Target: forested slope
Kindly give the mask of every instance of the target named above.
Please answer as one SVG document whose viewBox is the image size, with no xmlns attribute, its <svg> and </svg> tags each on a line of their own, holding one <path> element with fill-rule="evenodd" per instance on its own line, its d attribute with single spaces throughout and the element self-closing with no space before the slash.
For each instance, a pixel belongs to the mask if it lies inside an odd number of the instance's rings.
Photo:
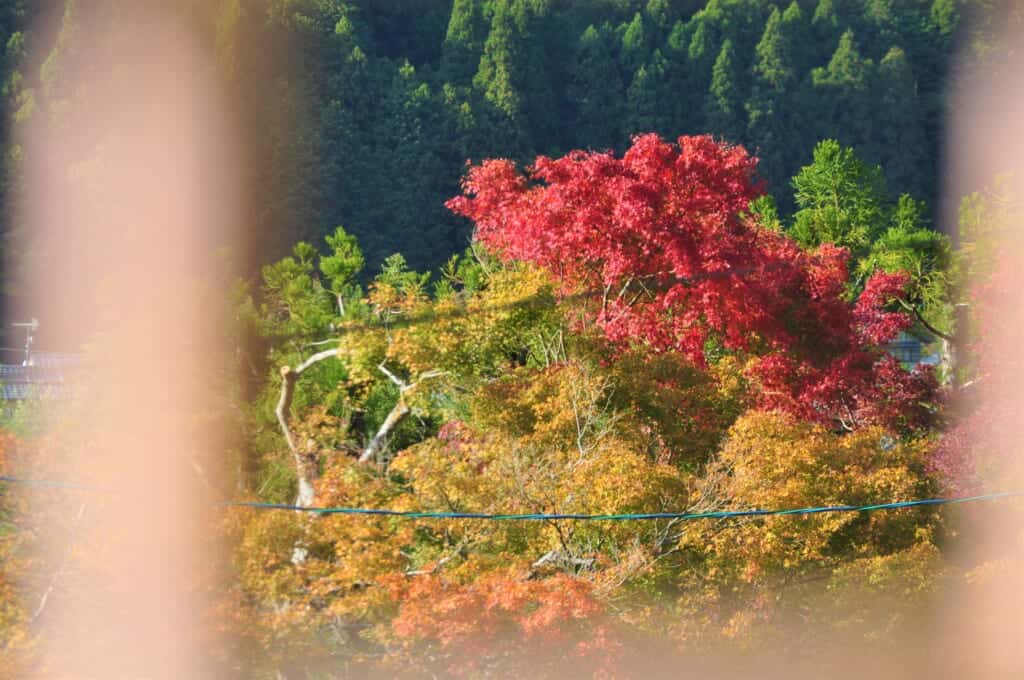
<svg viewBox="0 0 1024 680">
<path fill-rule="evenodd" d="M 457 193 L 466 160 L 505 156 L 521 161 L 578 148 L 623 150 L 634 133 L 653 131 L 670 138 L 708 131 L 747 147 L 762 158 L 761 170 L 784 212 L 790 208 L 788 178 L 809 161 L 816 141 L 833 137 L 871 163 L 881 163 L 893 195 L 906 192 L 931 203 L 936 193 L 946 78 L 965 15 L 987 3 L 958 0 L 675 0 L 214 0 L 191 0 L 188 15 L 206 41 L 247 131 L 248 232 L 257 246 L 244 257 L 251 265 L 268 261 L 300 237 L 318 242 L 341 223 L 361 240 L 371 266 L 398 250 L 419 270 L 434 267 L 467 244 L 470 224 L 444 210 L 443 201 Z M 88 96 L 88 81 L 69 77 L 85 5 L 100 5 L 99 21 L 118 21 L 117 3 L 58 0 L 39 3 L 11 0 L 0 3 L 0 29 L 6 42 L 4 93 L 14 128 L 35 121 L 61 132 L 69 100 Z M 8 167 L 16 169 L 23 160 L 20 148 L 7 144 Z M 8 178 L 4 196 L 9 205 L 18 192 Z M 23 32 L 34 18 L 42 28 Z M 13 230 L 9 213 L 3 231 Z"/>
</svg>

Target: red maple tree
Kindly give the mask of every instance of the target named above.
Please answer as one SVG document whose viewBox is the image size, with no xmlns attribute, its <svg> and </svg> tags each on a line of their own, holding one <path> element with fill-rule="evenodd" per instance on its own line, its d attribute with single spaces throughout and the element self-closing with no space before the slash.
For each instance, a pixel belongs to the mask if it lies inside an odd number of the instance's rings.
<svg viewBox="0 0 1024 680">
<path fill-rule="evenodd" d="M 763 193 L 763 184 L 756 179 L 757 159 L 742 149 L 705 136 L 680 137 L 674 145 L 651 133 L 636 137 L 631 148 L 619 159 L 610 153 L 574 151 L 559 159 L 540 157 L 523 175 L 510 160 L 490 160 L 470 169 L 464 181 L 464 195 L 451 199 L 446 206 L 476 223 L 476 238 L 503 257 L 536 263 L 556 275 L 564 294 L 597 291 L 584 306 L 586 314 L 615 346 L 641 342 L 653 351 L 678 350 L 698 365 L 704 365 L 709 341 L 761 358 L 751 370 L 762 406 L 852 428 L 871 421 L 901 428 L 921 425 L 930 415 L 924 405 L 936 384 L 928 371 L 908 373 L 879 348 L 913 323 L 907 313 L 885 309 L 909 282 L 907 275 L 880 273 L 870 279 L 855 304 L 848 302 L 847 251 L 828 244 L 808 253 L 785 235 L 763 227 L 749 214 L 749 203 Z"/>
</svg>

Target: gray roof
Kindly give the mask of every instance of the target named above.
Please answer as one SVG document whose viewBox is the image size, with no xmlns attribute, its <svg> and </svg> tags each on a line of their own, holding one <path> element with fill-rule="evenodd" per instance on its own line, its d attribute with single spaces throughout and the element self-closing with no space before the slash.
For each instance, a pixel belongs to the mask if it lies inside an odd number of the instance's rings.
<svg viewBox="0 0 1024 680">
<path fill-rule="evenodd" d="M 0 400 L 7 401 L 17 401 L 29 399 L 66 399 L 71 397 L 73 393 L 71 386 L 67 385 L 45 385 L 26 383 L 2 383 L 0 387 Z"/>
<path fill-rule="evenodd" d="M 10 364 L 0 364 L 0 400 L 8 401 L 34 398 L 47 399 L 64 399 L 72 396 L 72 388 L 67 379 L 67 374 L 80 363 L 80 357 L 74 354 L 62 353 L 32 353 L 32 365 Z"/>
</svg>

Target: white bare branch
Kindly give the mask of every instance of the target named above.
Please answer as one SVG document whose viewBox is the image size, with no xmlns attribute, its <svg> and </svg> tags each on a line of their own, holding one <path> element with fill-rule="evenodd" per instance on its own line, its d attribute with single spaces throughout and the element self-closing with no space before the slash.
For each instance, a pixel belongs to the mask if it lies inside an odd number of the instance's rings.
<svg viewBox="0 0 1024 680">
<path fill-rule="evenodd" d="M 39 603 L 30 618 L 28 623 L 33 623 L 38 620 L 45 610 L 50 598 L 60 579 L 64 574 L 71 556 L 76 538 L 75 534 L 85 513 L 86 506 L 83 502 L 80 506 L 71 526 L 71 533 L 68 544 L 62 557 L 60 564 L 51 577 L 50 581 L 46 589 L 42 595 Z"/>
<path fill-rule="evenodd" d="M 390 435 L 399 424 L 412 411 L 405 400 L 405 394 L 414 388 L 422 381 L 444 375 L 445 371 L 433 370 L 422 373 L 414 382 L 408 383 L 391 372 L 382 361 L 377 368 L 399 388 L 399 395 L 398 400 L 358 459 L 359 463 L 367 463 L 375 461 L 383 450 Z"/>
<path fill-rule="evenodd" d="M 324 350 L 311 356 L 301 363 L 295 370 L 296 374 L 300 375 L 314 364 L 337 356 L 338 350 L 336 349 Z"/>
<path fill-rule="evenodd" d="M 305 360 L 294 369 L 288 366 L 282 366 L 280 372 L 282 377 L 281 392 L 275 411 L 277 420 L 295 461 L 298 481 L 298 492 L 295 504 L 301 507 L 309 507 L 315 503 L 315 493 L 313 483 L 317 474 L 315 444 L 308 443 L 305 451 L 299 451 L 289 425 L 291 405 L 297 380 L 304 372 L 317 363 L 337 356 L 337 349 L 329 349 L 316 353 Z"/>
<path fill-rule="evenodd" d="M 408 390 L 410 386 L 403 380 L 390 371 L 386 366 L 384 362 L 382 362 L 378 365 L 378 369 L 393 383 L 402 391 Z"/>
</svg>

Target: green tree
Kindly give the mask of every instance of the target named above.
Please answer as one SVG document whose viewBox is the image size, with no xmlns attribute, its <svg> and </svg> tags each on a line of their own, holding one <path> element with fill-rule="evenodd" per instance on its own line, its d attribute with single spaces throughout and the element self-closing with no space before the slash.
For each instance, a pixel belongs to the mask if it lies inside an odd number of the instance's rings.
<svg viewBox="0 0 1024 680">
<path fill-rule="evenodd" d="M 391 231 L 366 234 L 362 239 L 374 257 L 373 265 L 390 252 L 395 234 L 401 234 L 408 247 L 415 266 L 444 259 L 448 255 L 446 213 L 436 197 L 457 188 L 451 178 L 446 176 L 440 139 L 434 131 L 441 129 L 442 105 L 427 83 L 423 82 L 412 65 L 405 61 L 393 71 L 391 85 L 379 106 L 379 115 L 370 128 L 371 138 L 376 151 L 365 160 L 374 167 L 369 171 L 377 184 L 373 189 L 382 200 L 368 201 L 360 209 L 366 224 L 388 224 Z"/>
<path fill-rule="evenodd" d="M 552 141 L 555 124 L 550 115 L 556 108 L 541 40 L 541 30 L 548 12 L 547 3 L 528 0 L 495 0 L 491 27 L 473 83 L 492 113 L 491 120 L 502 154 L 525 154 L 535 144 L 544 145 Z"/>
<path fill-rule="evenodd" d="M 694 68 L 699 71 L 709 72 L 714 62 L 716 52 L 715 47 L 715 32 L 709 21 L 694 19 L 692 23 L 696 24 L 686 49 L 688 58 Z"/>
<path fill-rule="evenodd" d="M 626 132 L 628 136 L 646 132 L 664 132 L 668 125 L 668 118 L 663 114 L 670 109 L 664 101 L 667 95 L 664 86 L 666 79 L 667 63 L 659 50 L 655 50 L 650 62 L 638 69 L 627 91 Z"/>
<path fill-rule="evenodd" d="M 762 171 L 771 179 L 780 180 L 793 167 L 800 144 L 783 144 L 782 139 L 799 139 L 803 128 L 797 94 L 799 82 L 794 53 L 795 49 L 794 32 L 802 18 L 787 11 L 790 21 L 784 21 L 782 13 L 776 7 L 771 13 L 763 35 L 755 49 L 756 60 L 754 64 L 752 93 L 745 106 L 749 122 L 749 136 L 755 147 L 766 150 Z"/>
<path fill-rule="evenodd" d="M 923 113 L 924 109 L 918 95 L 917 83 L 910 65 L 903 50 L 893 47 L 879 63 L 877 85 L 875 89 L 878 114 L 873 122 L 875 131 L 873 138 L 874 144 L 865 147 L 864 154 L 880 162 L 891 185 L 900 191 L 919 196 L 927 195 L 927 187 L 923 181 L 931 169 L 934 161 L 929 152 L 925 137 Z"/>
<path fill-rule="evenodd" d="M 78 45 L 77 41 L 81 20 L 78 0 L 65 0 L 60 28 L 54 46 L 39 68 L 39 80 L 43 97 L 47 103 L 50 115 L 59 118 L 68 105 L 68 100 L 73 94 L 73 75 L 68 74 L 68 64 L 74 64 Z"/>
<path fill-rule="evenodd" d="M 836 5 L 837 0 L 819 0 L 812 17 L 812 24 L 820 40 L 826 40 L 840 36 L 839 31 L 841 24 Z"/>
<path fill-rule="evenodd" d="M 568 96 L 576 112 L 576 144 L 582 147 L 612 148 L 619 139 L 625 93 L 618 66 L 612 51 L 614 34 L 609 25 L 605 24 L 600 30 L 590 25 L 584 32 L 578 43 Z"/>
<path fill-rule="evenodd" d="M 521 89 L 523 77 L 522 70 L 522 50 L 511 7 L 511 0 L 495 0 L 490 28 L 473 84 L 493 112 L 489 122 L 495 131 L 506 136 L 509 143 L 509 150 L 521 150 L 527 144 L 524 115 L 524 104 Z"/>
<path fill-rule="evenodd" d="M 333 234 L 328 235 L 325 240 L 329 248 L 329 254 L 321 256 L 319 265 L 320 270 L 327 280 L 330 291 L 335 295 L 338 302 L 339 316 L 345 316 L 345 301 L 359 296 L 360 290 L 356 279 L 362 271 L 366 261 L 354 236 L 348 234 L 343 227 L 338 226 Z"/>
<path fill-rule="evenodd" d="M 480 0 L 454 0 L 442 49 L 441 74 L 446 81 L 456 83 L 468 83 L 472 78 L 479 64 L 482 50 L 482 38 L 484 27 Z"/>
<path fill-rule="evenodd" d="M 630 23 L 626 27 L 622 37 L 620 53 L 621 66 L 624 73 L 633 74 L 644 64 L 650 53 L 650 46 L 643 18 L 640 12 L 637 12 Z"/>
<path fill-rule="evenodd" d="M 709 128 L 732 143 L 740 143 L 743 138 L 744 123 L 742 97 L 737 83 L 738 75 L 733 44 L 728 38 L 723 44 L 713 68 L 710 87 L 704 108 L 706 120 Z"/>
<path fill-rule="evenodd" d="M 669 0 L 648 0 L 644 10 L 644 15 L 647 19 L 647 24 L 652 28 L 652 44 L 659 45 L 666 39 L 672 27 L 676 16 L 676 12 Z"/>
<path fill-rule="evenodd" d="M 927 226 L 925 205 L 904 194 L 891 209 L 890 226 L 875 239 L 868 254 L 856 266 L 855 274 L 859 280 L 865 280 L 877 271 L 906 272 L 911 275 L 912 281 L 904 301 L 913 308 L 919 322 L 927 332 L 937 331 L 951 336 L 954 325 L 954 308 L 950 301 L 954 291 L 953 255 L 949 238 Z"/>
<path fill-rule="evenodd" d="M 781 31 L 788 43 L 790 59 L 797 76 L 810 70 L 817 56 L 811 24 L 807 16 L 797 0 L 793 0 L 782 14 L 781 25 Z"/>
<path fill-rule="evenodd" d="M 960 8 L 958 0 L 935 0 L 930 8 L 929 19 L 936 33 L 947 41 L 951 39 L 960 22 Z"/>
<path fill-rule="evenodd" d="M 793 62 L 793 46 L 789 42 L 789 36 L 784 34 L 782 24 L 782 13 L 776 7 L 770 15 L 763 34 L 755 49 L 756 60 L 753 71 L 760 85 L 775 91 L 782 91 L 797 78 Z"/>
<path fill-rule="evenodd" d="M 843 148 L 833 140 L 825 140 L 816 147 L 812 164 L 803 168 L 792 181 L 799 210 L 795 213 L 790 235 L 806 248 L 814 248 L 826 242 L 849 248 L 851 255 L 852 290 L 856 291 L 876 272 L 906 272 L 912 277 L 904 301 L 914 311 L 915 317 L 928 332 L 938 327 L 944 333 L 952 327 L 952 308 L 949 301 L 952 290 L 952 260 L 950 244 L 947 237 L 928 227 L 926 204 L 903 193 L 894 204 L 888 200 L 881 168 L 863 163 L 850 148 Z"/>
<path fill-rule="evenodd" d="M 564 110 L 555 94 L 564 80 L 561 76 L 561 67 L 555 68 L 560 60 L 551 56 L 562 53 L 561 49 L 548 48 L 555 40 L 551 27 L 555 25 L 550 0 L 515 0 L 513 8 L 521 46 L 522 62 L 521 68 L 526 120 L 533 146 L 537 148 L 551 148 L 564 143 L 559 136 L 560 129 L 558 112 Z M 572 55 L 570 51 L 565 53 L 565 61 Z"/>
<path fill-rule="evenodd" d="M 864 38 L 862 48 L 868 54 L 883 54 L 888 47 L 901 42 L 901 28 L 905 17 L 911 14 L 912 10 L 902 10 L 894 7 L 893 0 L 866 0 L 861 15 L 864 27 L 859 29 L 859 33 Z"/>
<path fill-rule="evenodd" d="M 836 140 L 824 140 L 814 149 L 813 162 L 801 170 L 792 180 L 797 207 L 790 235 L 805 248 L 814 248 L 824 243 L 831 243 L 848 248 L 856 261 L 865 256 L 885 225 L 885 188 L 881 167 L 867 165 L 857 157 L 852 148 L 843 148 Z"/>
<path fill-rule="evenodd" d="M 874 105 L 871 89 L 874 77 L 875 66 L 872 61 L 861 56 L 852 31 L 848 29 L 841 38 L 838 46 L 826 68 L 817 68 L 812 71 L 812 81 L 815 100 L 814 113 L 819 123 L 819 136 L 824 137 L 831 134 L 839 138 L 844 144 L 855 146 L 870 141 L 872 130 L 871 122 Z"/>
<path fill-rule="evenodd" d="M 667 66 L 665 86 L 671 94 L 671 109 L 668 113 L 678 133 L 692 133 L 701 129 L 700 121 L 704 96 L 707 88 L 692 88 L 691 83 L 697 77 L 690 62 L 688 53 L 692 29 L 687 23 L 677 19 L 670 27 L 662 51 L 667 61 Z"/>
</svg>

